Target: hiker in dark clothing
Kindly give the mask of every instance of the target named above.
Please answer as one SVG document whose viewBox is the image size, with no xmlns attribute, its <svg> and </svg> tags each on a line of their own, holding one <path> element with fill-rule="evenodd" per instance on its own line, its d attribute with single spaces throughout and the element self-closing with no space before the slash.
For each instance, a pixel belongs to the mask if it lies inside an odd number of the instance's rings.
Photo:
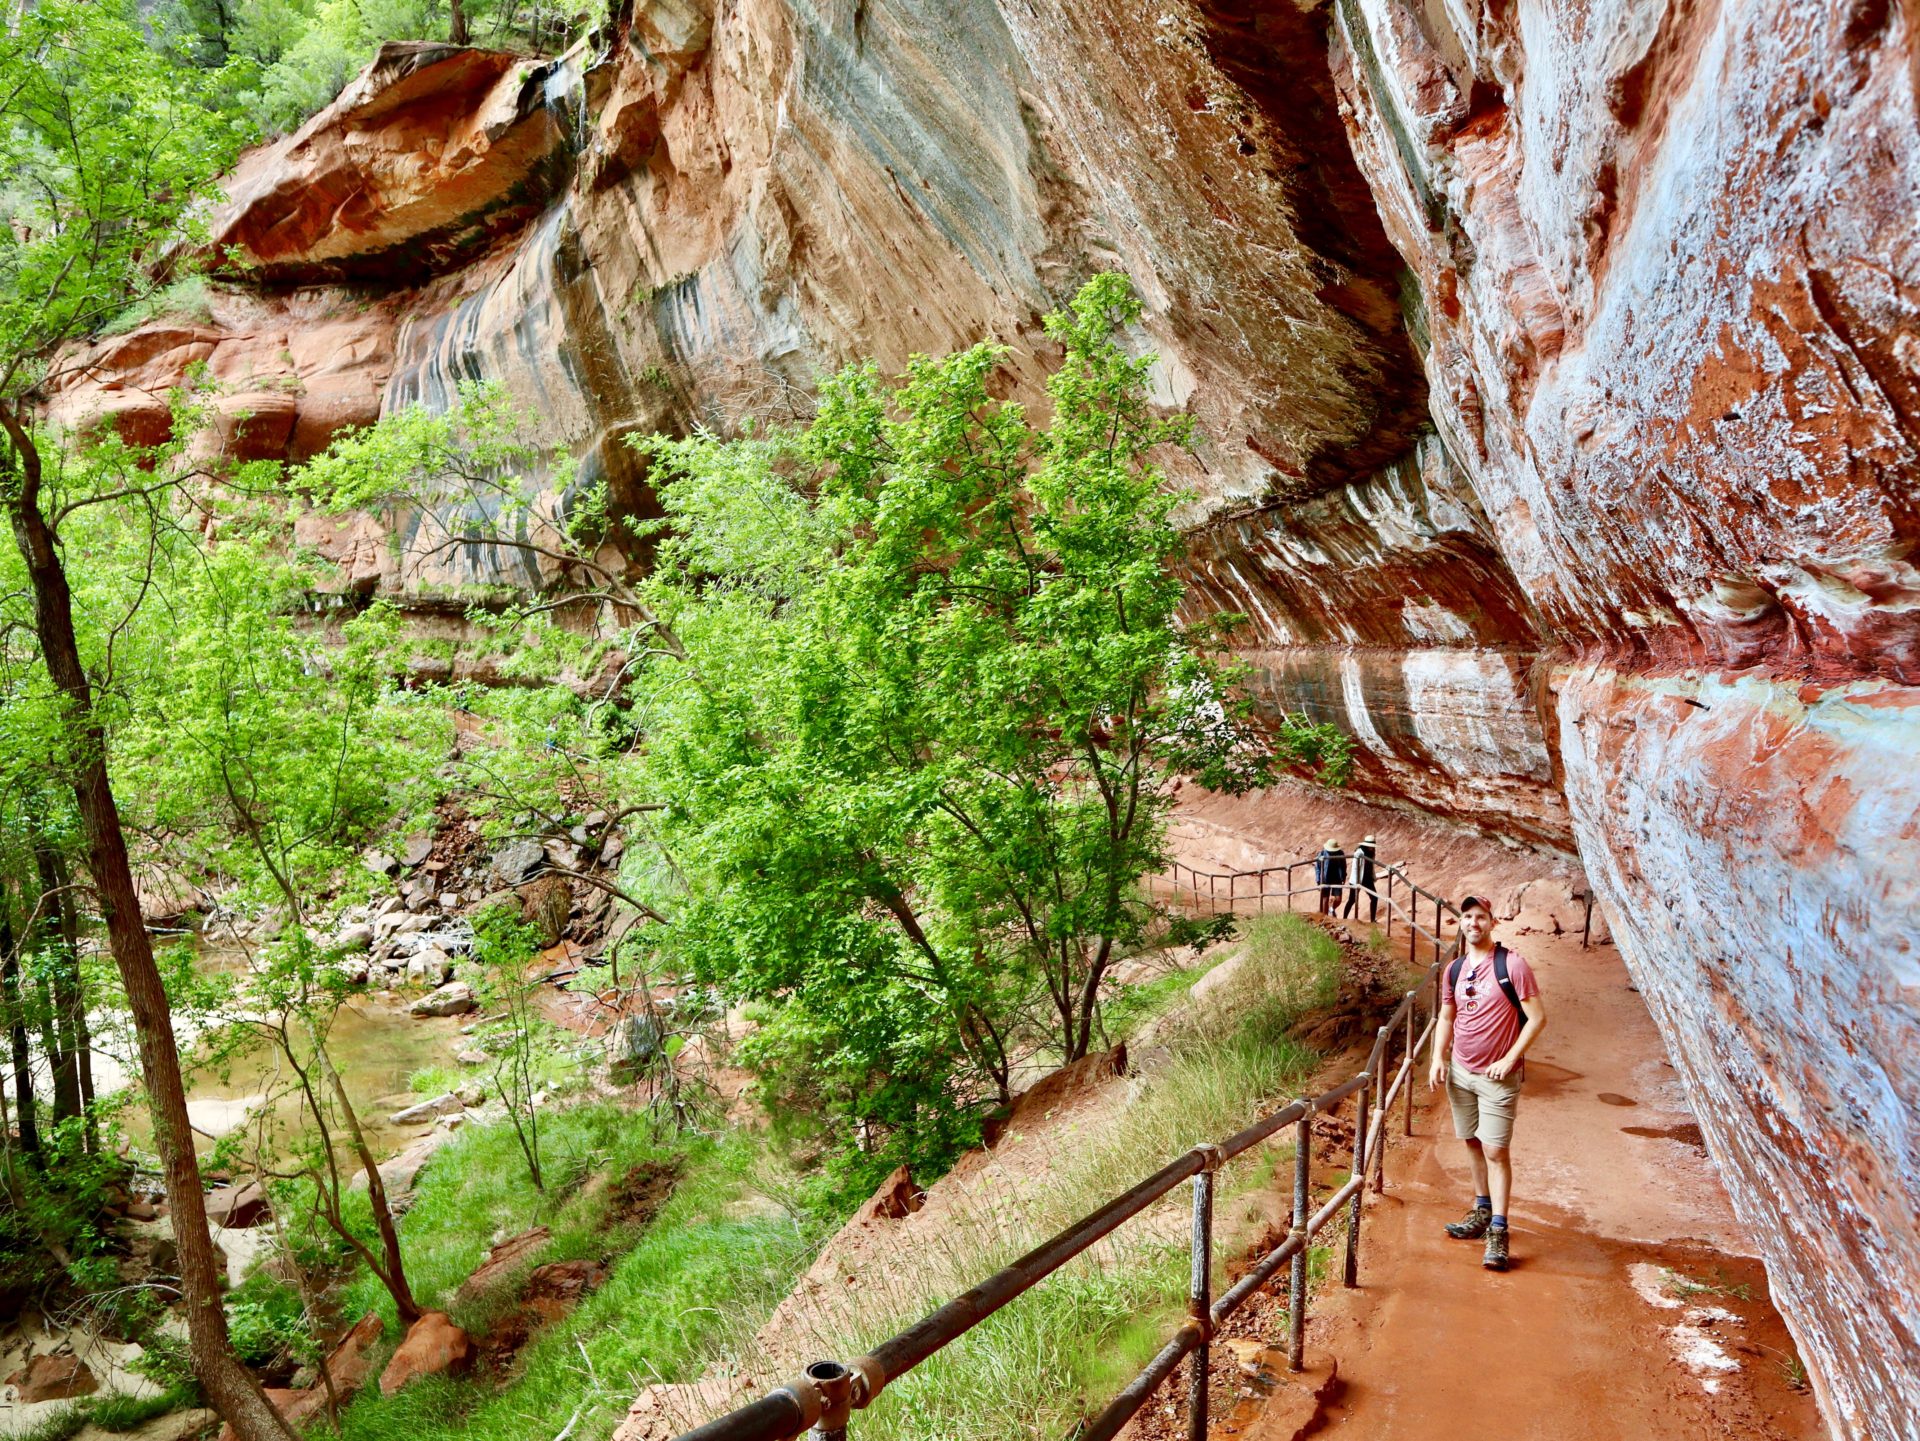
<svg viewBox="0 0 1920 1441">
<path fill-rule="evenodd" d="M 1329 916 L 1337 915 L 1340 893 L 1347 879 L 1347 856 L 1335 840 L 1329 839 L 1323 849 L 1315 858 L 1315 876 L 1321 892 L 1320 913 Z"/>
<path fill-rule="evenodd" d="M 1368 835 L 1352 854 L 1352 883 L 1348 890 L 1342 917 L 1357 917 L 1357 907 L 1360 893 L 1363 889 L 1369 896 L 1369 923 L 1377 921 L 1379 899 L 1375 886 L 1376 873 L 1375 868 L 1376 845 L 1374 836 Z"/>
</svg>

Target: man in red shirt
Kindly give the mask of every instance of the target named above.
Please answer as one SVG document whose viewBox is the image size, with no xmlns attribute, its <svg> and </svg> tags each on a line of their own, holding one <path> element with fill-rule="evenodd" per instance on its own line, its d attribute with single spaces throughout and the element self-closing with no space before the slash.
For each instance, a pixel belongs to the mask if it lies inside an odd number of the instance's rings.
<svg viewBox="0 0 1920 1441">
<path fill-rule="evenodd" d="M 1458 905 L 1464 950 L 1442 976 L 1441 1006 L 1429 1079 L 1430 1090 L 1445 1082 L 1456 1134 L 1469 1148 L 1477 1189 L 1473 1207 L 1461 1221 L 1447 1225 L 1447 1233 L 1457 1239 L 1485 1238 L 1484 1267 L 1502 1272 L 1508 1265 L 1508 1207 L 1511 1191 L 1510 1141 L 1524 1077 L 1524 1055 L 1545 1027 L 1546 1013 L 1537 982 L 1528 962 L 1494 942 L 1495 915 L 1487 898 L 1469 895 Z"/>
</svg>

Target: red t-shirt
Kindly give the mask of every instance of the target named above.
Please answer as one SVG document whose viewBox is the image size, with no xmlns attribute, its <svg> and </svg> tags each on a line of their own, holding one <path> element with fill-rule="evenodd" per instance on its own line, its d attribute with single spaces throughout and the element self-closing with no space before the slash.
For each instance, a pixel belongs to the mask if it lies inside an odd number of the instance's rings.
<svg viewBox="0 0 1920 1441">
<path fill-rule="evenodd" d="M 1481 958 L 1469 953 L 1461 964 L 1457 983 L 1443 995 L 1443 1003 L 1456 1006 L 1452 1042 L 1452 1058 L 1468 1071 L 1481 1074 L 1512 1047 L 1524 1025 L 1524 1018 L 1500 990 L 1490 950 Z M 1536 998 L 1540 993 L 1534 973 L 1524 959 L 1509 950 L 1507 957 L 1508 977 L 1521 1000 Z"/>
</svg>

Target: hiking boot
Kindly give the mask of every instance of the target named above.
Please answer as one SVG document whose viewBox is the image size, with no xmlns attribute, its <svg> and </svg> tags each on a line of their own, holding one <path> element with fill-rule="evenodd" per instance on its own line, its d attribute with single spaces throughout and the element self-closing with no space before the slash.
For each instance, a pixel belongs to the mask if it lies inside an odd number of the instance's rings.
<svg viewBox="0 0 1920 1441">
<path fill-rule="evenodd" d="M 1455 1239 L 1478 1239 L 1489 1231 L 1492 1212 L 1489 1207 L 1475 1206 L 1459 1222 L 1449 1223 L 1445 1226 L 1446 1234 Z"/>
<path fill-rule="evenodd" d="M 1507 1226 L 1487 1228 L 1483 1266 L 1487 1269 L 1495 1271 L 1504 1271 L 1508 1268 L 1509 1252 L 1508 1246 L 1509 1238 Z"/>
</svg>

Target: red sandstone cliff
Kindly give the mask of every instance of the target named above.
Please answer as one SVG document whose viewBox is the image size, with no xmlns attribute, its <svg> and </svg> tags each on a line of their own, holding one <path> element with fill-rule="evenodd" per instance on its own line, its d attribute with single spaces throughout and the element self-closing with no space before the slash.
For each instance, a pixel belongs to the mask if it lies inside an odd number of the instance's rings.
<svg viewBox="0 0 1920 1441">
<path fill-rule="evenodd" d="M 1920 1384 L 1920 963 L 1916 958 L 1920 633 L 1915 446 L 1920 405 L 1913 6 L 1820 0 L 1785 7 L 1752 0 L 1189 0 L 1161 5 L 995 0 L 646 0 L 626 23 L 552 63 L 432 45 L 392 46 L 327 112 L 243 162 L 215 228 L 229 274 L 207 323 L 162 322 L 95 347 L 93 371 L 53 400 L 64 421 L 101 416 L 146 439 L 168 424 L 164 393 L 197 360 L 221 383 L 219 441 L 242 455 L 307 456 L 338 428 L 413 402 L 442 406 L 462 378 L 500 379 L 632 506 L 646 501 L 626 433 L 800 413 L 818 372 L 867 353 L 887 364 L 996 333 L 1018 346 L 1019 385 L 1037 379 L 1038 318 L 1094 268 L 1124 268 L 1144 294 L 1163 398 L 1197 414 L 1194 596 L 1252 616 L 1248 650 L 1271 703 L 1336 719 L 1361 742 L 1363 791 L 1581 856 L 1689 1086 L 1729 1185 L 1767 1256 L 1838 1430 L 1896 1437 Z M 541 583 L 474 554 L 426 555 L 369 521 L 313 532 L 342 560 L 344 585 L 414 597 L 466 580 Z"/>
</svg>

